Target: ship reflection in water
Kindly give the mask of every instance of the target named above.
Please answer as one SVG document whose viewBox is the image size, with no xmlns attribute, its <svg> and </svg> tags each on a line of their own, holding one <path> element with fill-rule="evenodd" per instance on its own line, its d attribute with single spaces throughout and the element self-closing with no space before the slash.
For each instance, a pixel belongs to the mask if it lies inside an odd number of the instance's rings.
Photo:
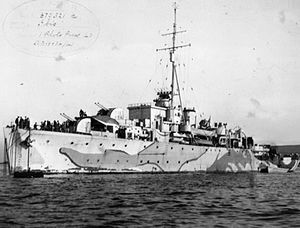
<svg viewBox="0 0 300 228">
<path fill-rule="evenodd" d="M 14 179 L 8 176 L 0 176 L 0 223 L 1 227 L 14 226 L 68 226 L 111 226 L 115 227 L 122 226 L 128 227 L 135 226 L 143 227 L 148 226 L 177 226 L 200 227 L 220 226 L 229 227 L 243 227 L 247 226 L 256 227 L 295 227 L 299 225 L 300 219 L 300 195 L 299 191 L 300 183 L 300 172 L 288 174 L 269 174 L 251 173 L 225 174 L 203 173 L 161 174 L 78 175 L 52 176 L 42 179 Z"/>
</svg>

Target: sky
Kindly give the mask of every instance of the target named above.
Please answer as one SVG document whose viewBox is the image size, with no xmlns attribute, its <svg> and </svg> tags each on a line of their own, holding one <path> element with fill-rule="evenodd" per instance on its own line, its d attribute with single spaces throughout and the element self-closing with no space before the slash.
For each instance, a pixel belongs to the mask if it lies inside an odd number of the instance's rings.
<svg viewBox="0 0 300 228">
<path fill-rule="evenodd" d="M 171 43 L 170 37 L 160 35 L 171 31 L 173 20 L 173 1 L 147 0 L 88 0 L 58 1 L 54 0 L 30 1 L 16 0 L 12 1 L 1 1 L 0 16 L 2 27 L 0 34 L 0 102 L 1 106 L 0 123 L 3 128 L 18 116 L 29 116 L 32 122 L 46 120 L 65 120 L 58 114 L 64 112 L 73 117 L 82 109 L 92 116 L 98 110 L 94 102 L 99 102 L 107 107 L 121 107 L 126 108 L 128 104 L 153 101 L 157 88 L 170 86 L 170 70 L 167 52 L 156 52 L 157 48 L 168 47 Z M 259 143 L 286 144 L 300 144 L 300 138 L 300 1 L 294 0 L 229 0 L 225 1 L 213 0 L 177 0 L 177 28 L 188 32 L 178 34 L 177 45 L 192 43 L 190 47 L 178 50 L 176 57 L 178 63 L 177 70 L 180 81 L 184 105 L 196 108 L 199 114 L 216 122 L 227 122 L 230 127 L 240 126 Z M 73 12 L 77 20 L 58 21 L 75 33 L 89 32 L 91 38 L 74 40 L 74 46 L 66 49 L 37 47 L 32 44 L 32 37 L 46 31 L 36 25 L 40 20 L 36 18 L 38 10 L 52 9 L 53 4 L 57 4 L 59 9 L 69 15 Z M 18 28 L 12 26 L 13 23 L 20 23 Z"/>
</svg>

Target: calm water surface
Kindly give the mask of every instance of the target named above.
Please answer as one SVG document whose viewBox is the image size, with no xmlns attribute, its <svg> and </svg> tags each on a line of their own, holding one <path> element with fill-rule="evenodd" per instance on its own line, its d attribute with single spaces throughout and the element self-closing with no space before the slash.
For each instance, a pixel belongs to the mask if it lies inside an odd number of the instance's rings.
<svg viewBox="0 0 300 228">
<path fill-rule="evenodd" d="M 288 174 L 257 174 L 253 173 L 227 174 L 190 173 L 178 174 L 84 175 L 69 175 L 51 176 L 41 179 L 14 179 L 8 176 L 0 175 L 0 227 L 16 227 L 20 226 L 41 227 L 87 227 L 94 226 L 117 227 L 147 227 L 160 226 L 169 227 L 173 226 L 188 227 L 300 227 L 300 172 Z"/>
</svg>

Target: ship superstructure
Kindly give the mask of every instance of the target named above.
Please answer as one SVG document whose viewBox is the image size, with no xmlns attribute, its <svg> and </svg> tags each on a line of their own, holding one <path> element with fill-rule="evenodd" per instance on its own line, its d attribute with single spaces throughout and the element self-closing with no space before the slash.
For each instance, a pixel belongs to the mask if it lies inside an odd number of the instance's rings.
<svg viewBox="0 0 300 228">
<path fill-rule="evenodd" d="M 22 170 L 41 170 L 47 173 L 100 172 L 169 172 L 192 171 L 225 172 L 258 171 L 262 166 L 271 170 L 280 170 L 275 165 L 256 159 L 252 151 L 254 143 L 252 137 L 248 137 L 241 128 L 228 129 L 227 124 L 222 122 L 211 124 L 211 119 L 202 119 L 198 124 L 194 107 L 183 107 L 174 55 L 177 49 L 191 46 L 192 44 L 176 45 L 176 34 L 185 32 L 185 30 L 177 31 L 176 14 L 177 8 L 175 4 L 174 9 L 174 19 L 172 32 L 162 35 L 172 37 L 172 46 L 156 50 L 159 51 L 168 51 L 171 65 L 171 84 L 170 89 L 162 89 L 157 92 L 157 98 L 148 103 L 132 104 L 128 106 L 128 119 L 124 118 L 124 111 L 119 108 L 106 108 L 99 103 L 95 103 L 100 109 L 96 115 L 88 116 L 82 111 L 78 118 L 73 119 L 65 114 L 60 114 L 68 120 L 61 125 L 57 124 L 53 127 L 46 123 L 39 129 L 23 128 L 19 126 L 13 126 L 6 128 L 6 151 L 11 171 Z M 176 103 L 174 98 L 178 98 Z"/>
</svg>

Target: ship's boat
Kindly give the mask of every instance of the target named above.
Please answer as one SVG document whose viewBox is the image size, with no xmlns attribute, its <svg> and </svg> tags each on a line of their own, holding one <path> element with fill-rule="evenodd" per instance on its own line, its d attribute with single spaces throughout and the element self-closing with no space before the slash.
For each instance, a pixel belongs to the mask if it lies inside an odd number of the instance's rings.
<svg viewBox="0 0 300 228">
<path fill-rule="evenodd" d="M 169 172 L 201 171 L 210 172 L 244 172 L 253 171 L 270 172 L 275 171 L 284 172 L 291 171 L 291 168 L 280 168 L 271 162 L 256 157 L 254 151 L 254 140 L 246 135 L 241 128 L 228 129 L 227 124 L 222 122 L 211 124 L 211 119 L 203 119 L 197 124 L 196 117 L 196 109 L 182 106 L 174 55 L 176 49 L 190 46 L 191 44 L 176 46 L 176 34 L 184 31 L 177 31 L 176 26 L 176 7 L 174 7 L 174 15 L 173 32 L 166 35 L 172 35 L 172 47 L 157 49 L 168 51 L 170 56 L 172 84 L 170 90 L 162 89 L 157 92 L 157 97 L 153 102 L 147 103 L 132 104 L 128 106 L 128 119 L 124 119 L 124 111 L 119 108 L 107 108 L 98 103 L 94 103 L 101 108 L 96 115 L 87 116 L 82 110 L 78 118 L 72 119 L 64 113 L 60 114 L 67 119 L 63 124 L 56 123 L 52 124 L 46 123 L 41 125 L 38 130 L 36 125 L 33 129 L 17 121 L 16 125 L 6 127 L 5 132 L 6 152 L 10 171 L 22 175 L 24 170 L 39 171 L 46 173 L 112 173 Z M 175 96 L 179 102 L 175 103 Z"/>
</svg>

